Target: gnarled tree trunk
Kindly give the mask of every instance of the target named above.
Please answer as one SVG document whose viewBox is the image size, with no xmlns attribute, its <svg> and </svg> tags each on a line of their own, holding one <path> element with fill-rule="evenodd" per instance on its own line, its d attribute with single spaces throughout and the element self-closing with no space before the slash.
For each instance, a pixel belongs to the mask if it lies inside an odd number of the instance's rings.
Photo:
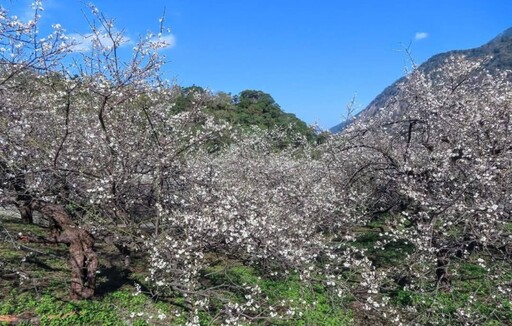
<svg viewBox="0 0 512 326">
<path fill-rule="evenodd" d="M 33 199 L 27 189 L 26 185 L 25 174 L 17 170 L 14 180 L 13 184 L 17 194 L 15 203 L 18 210 L 21 216 L 22 222 L 29 224 L 33 224 L 33 210 L 31 204 Z"/>
<path fill-rule="evenodd" d="M 451 280 L 449 272 L 449 263 L 450 261 L 448 255 L 445 251 L 440 251 L 437 255 L 437 264 L 436 273 L 437 279 L 436 286 L 437 290 L 446 291 L 451 291 Z"/>
<path fill-rule="evenodd" d="M 38 204 L 38 209 L 45 215 L 55 222 L 56 232 L 47 240 L 56 243 L 64 243 L 69 244 L 71 272 L 71 292 L 70 294 L 72 299 L 86 299 L 90 298 L 94 295 L 96 280 L 96 273 L 98 266 L 98 262 L 97 255 L 94 249 L 94 239 L 88 231 L 76 225 L 70 218 L 68 214 L 61 205 L 51 204 Z"/>
<path fill-rule="evenodd" d="M 27 224 L 33 224 L 33 213 L 31 205 L 25 201 L 16 201 L 16 206 L 20 214 L 22 221 Z"/>
</svg>

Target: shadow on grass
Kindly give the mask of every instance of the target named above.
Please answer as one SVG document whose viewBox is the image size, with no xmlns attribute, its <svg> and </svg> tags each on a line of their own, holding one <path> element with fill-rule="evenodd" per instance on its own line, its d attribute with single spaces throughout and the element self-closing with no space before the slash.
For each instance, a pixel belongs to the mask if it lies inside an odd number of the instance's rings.
<svg viewBox="0 0 512 326">
<path fill-rule="evenodd" d="M 97 297 L 102 297 L 111 293 L 115 292 L 119 290 L 124 286 L 128 285 L 132 286 L 136 283 L 140 285 L 142 292 L 149 292 L 149 289 L 143 285 L 139 283 L 139 281 L 131 277 L 132 271 L 128 269 L 117 266 L 110 267 L 106 267 L 100 268 L 99 279 L 96 288 L 95 292 Z"/>
<path fill-rule="evenodd" d="M 35 257 L 27 257 L 26 262 L 34 265 L 44 270 L 52 272 L 66 272 L 68 271 L 67 268 L 63 267 L 64 268 L 56 268 L 51 266 L 46 263 Z"/>
<path fill-rule="evenodd" d="M 96 288 L 96 296 L 102 297 L 108 294 L 116 291 L 120 289 L 124 285 L 129 284 L 133 284 L 133 280 L 130 278 L 131 272 L 130 270 L 116 266 L 101 268 L 99 276 L 102 278 L 106 277 L 106 280 L 102 282 L 100 281 Z"/>
</svg>

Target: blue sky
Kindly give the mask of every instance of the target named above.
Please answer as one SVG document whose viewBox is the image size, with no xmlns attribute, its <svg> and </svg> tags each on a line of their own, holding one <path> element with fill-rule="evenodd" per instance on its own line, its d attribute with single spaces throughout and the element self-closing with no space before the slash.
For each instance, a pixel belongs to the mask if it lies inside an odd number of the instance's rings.
<svg viewBox="0 0 512 326">
<path fill-rule="evenodd" d="M 332 0 L 149 0 L 99 0 L 93 2 L 106 16 L 115 18 L 117 27 L 126 31 L 127 36 L 134 39 L 149 30 L 158 30 L 158 20 L 165 6 L 167 26 L 172 29 L 172 46 L 165 51 L 168 62 L 164 69 L 165 77 L 185 87 L 194 84 L 216 91 L 224 91 L 236 94 L 245 89 L 255 89 L 270 93 L 286 112 L 294 113 L 301 119 L 311 124 L 317 122 L 322 128 L 329 128 L 341 121 L 347 104 L 355 94 L 359 109 L 363 108 L 388 85 L 404 74 L 404 67 L 410 66 L 403 48 L 409 46 L 415 61 L 420 63 L 437 53 L 455 49 L 465 49 L 480 46 L 512 25 L 512 0 L 388 0 L 356 0 L 352 1 Z M 59 23 L 70 33 L 87 33 L 87 25 L 83 17 L 84 1 L 72 0 L 44 0 L 43 24 Z M 2 1 L 3 6 L 12 7 L 21 14 L 31 5 L 29 0 Z"/>
</svg>

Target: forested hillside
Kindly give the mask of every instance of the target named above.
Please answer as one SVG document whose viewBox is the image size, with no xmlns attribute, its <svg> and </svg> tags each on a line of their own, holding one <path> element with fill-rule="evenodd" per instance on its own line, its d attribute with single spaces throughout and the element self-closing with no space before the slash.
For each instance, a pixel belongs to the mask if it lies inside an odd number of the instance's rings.
<svg viewBox="0 0 512 326">
<path fill-rule="evenodd" d="M 318 136 L 293 115 L 284 113 L 268 93 L 248 89 L 235 96 L 209 92 L 197 86 L 186 88 L 164 82 L 160 70 L 164 62 L 159 51 L 165 35 L 141 37 L 129 58 L 117 56 L 123 33 L 92 4 L 88 20 L 94 29 L 91 53 L 76 53 L 60 25 L 54 25 L 51 34 L 42 38 L 37 28 L 38 18 L 25 23 L 3 9 L 0 13 L 0 41 L 6 45 L 0 55 L 0 322 L 9 324 L 74 325 L 503 325 L 512 324 L 512 90 L 509 71 L 488 67 L 488 60 L 452 53 L 429 71 L 417 69 L 408 74 L 382 108 L 364 119 L 357 119 L 341 133 Z M 35 2 L 36 18 L 42 4 Z"/>
<path fill-rule="evenodd" d="M 317 141 L 319 138 L 314 129 L 299 119 L 293 114 L 283 112 L 280 107 L 275 101 L 270 94 L 255 90 L 245 90 L 236 95 L 232 95 L 222 92 L 214 94 L 199 86 L 192 86 L 190 87 L 176 87 L 175 90 L 178 95 L 174 103 L 172 111 L 176 113 L 185 111 L 194 106 L 197 101 L 202 101 L 201 103 L 204 107 L 206 112 L 219 120 L 224 121 L 244 132 L 250 132 L 255 128 L 263 130 L 287 130 L 289 142 L 293 142 L 296 137 L 305 137 L 310 141 Z"/>
</svg>

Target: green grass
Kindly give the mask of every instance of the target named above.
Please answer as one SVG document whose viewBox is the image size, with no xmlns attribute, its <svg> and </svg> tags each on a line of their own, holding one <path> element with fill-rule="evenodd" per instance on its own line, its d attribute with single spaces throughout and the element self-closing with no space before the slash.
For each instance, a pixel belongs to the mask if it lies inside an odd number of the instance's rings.
<svg viewBox="0 0 512 326">
<path fill-rule="evenodd" d="M 387 237 L 380 234 L 379 229 L 369 228 L 361 230 L 361 234 L 359 235 L 354 243 L 354 246 L 359 248 L 366 249 L 366 254 L 376 267 L 391 267 L 395 265 L 403 263 L 408 254 L 414 252 L 414 246 L 406 241 L 400 240 L 390 242 L 382 246 L 378 245 L 378 241 L 384 241 Z"/>
<path fill-rule="evenodd" d="M 183 307 L 187 305 L 184 298 L 179 296 L 157 300 L 146 294 L 133 295 L 135 282 L 142 283 L 146 275 L 146 267 L 143 257 L 134 257 L 129 271 L 112 265 L 116 256 L 115 250 L 103 244 L 97 244 L 100 260 L 100 267 L 98 277 L 98 297 L 92 300 L 76 301 L 69 300 L 69 284 L 68 249 L 65 245 L 23 244 L 26 248 L 21 248 L 9 242 L 0 242 L 0 259 L 4 264 L 2 268 L 14 271 L 21 270 L 28 277 L 24 280 L 18 276 L 9 280 L 0 279 L 0 315 L 27 315 L 35 318 L 43 325 L 185 325 L 187 312 Z M 245 266 L 238 261 L 212 257 L 212 266 L 204 272 L 204 288 L 226 284 L 217 290 L 217 299 L 212 299 L 208 309 L 199 312 L 201 325 L 218 324 L 216 317 L 227 302 L 243 303 L 247 301 L 246 295 L 250 293 L 247 286 L 257 286 L 262 290 L 258 300 L 266 301 L 257 311 L 252 312 L 254 318 L 251 324 L 270 325 L 351 325 L 353 318 L 346 301 L 335 299 L 323 285 L 308 287 L 296 275 L 269 278 L 258 272 L 255 266 Z M 16 220 L 3 223 L 11 233 L 20 231 L 34 235 L 45 236 L 48 230 L 34 225 L 25 225 Z M 269 316 L 268 305 L 274 306 L 278 315 L 286 318 L 258 318 L 258 315 Z M 289 310 L 294 313 L 286 315 Z"/>
<path fill-rule="evenodd" d="M 352 311 L 348 307 L 348 302 L 334 297 L 324 285 L 307 286 L 298 276 L 294 274 L 283 277 L 268 278 L 260 274 L 255 268 L 241 265 L 235 261 L 223 261 L 206 271 L 212 286 L 224 284 L 236 287 L 242 285 L 257 285 L 261 290 L 260 298 L 265 298 L 267 304 L 276 308 L 276 312 L 294 311 L 284 319 L 276 318 L 269 323 L 272 325 L 351 325 L 353 321 Z M 244 302 L 246 292 L 241 290 L 237 291 L 232 290 L 228 293 L 230 299 L 240 303 Z M 255 314 L 266 312 L 261 310 Z"/>
<path fill-rule="evenodd" d="M 147 274 L 144 256 L 133 256 L 129 271 L 123 268 L 115 249 L 100 243 L 97 247 L 100 259 L 97 297 L 92 300 L 82 301 L 69 301 L 69 283 L 68 248 L 64 245 L 24 244 L 27 248 L 22 248 L 10 242 L 0 242 L 0 315 L 27 315 L 38 319 L 41 325 L 186 325 L 188 300 L 180 295 L 154 298 L 147 291 L 134 296 L 134 283 L 143 284 Z M 296 273 L 271 275 L 263 273 L 257 265 L 245 265 L 240 261 L 213 254 L 206 255 L 211 266 L 202 271 L 201 283 L 204 289 L 214 289 L 215 293 L 205 309 L 199 311 L 200 325 L 219 325 L 219 317 L 228 302 L 242 304 L 247 303 L 252 287 L 258 287 L 261 292 L 253 297 L 258 307 L 246 314 L 253 319 L 247 325 L 347 325 L 372 323 L 380 318 L 379 314 L 362 310 L 352 297 L 337 298 L 324 284 L 321 275 L 315 275 L 315 282 L 303 282 Z M 386 285 L 385 294 L 391 297 L 390 304 L 401 312 L 405 320 L 414 324 L 430 324 L 455 325 L 464 324 L 459 315 L 462 310 L 470 313 L 469 322 L 481 325 L 495 325 L 512 324 L 512 309 L 509 294 L 496 289 L 506 289 L 512 282 L 512 268 L 508 261 L 495 261 L 481 253 L 476 252 L 464 259 L 453 258 L 450 263 L 452 287 L 450 292 L 435 291 L 435 274 L 430 275 L 432 281 L 421 284 L 413 290 L 392 281 Z M 378 270 L 387 271 L 397 267 L 404 269 L 408 261 L 407 255 L 415 250 L 413 246 L 403 241 L 390 242 L 379 248 L 379 242 L 388 239 L 381 231 L 382 225 L 376 222 L 372 226 L 361 227 L 353 246 L 362 249 Z M 16 221 L 9 221 L 3 224 L 10 230 L 25 230 L 23 225 Z M 44 236 L 48 229 L 28 225 L 30 232 Z M 347 276 L 347 282 L 358 282 L 358 275 Z M 22 271 L 26 278 L 21 277 L 14 271 Z M 273 318 L 268 317 L 274 312 L 278 315 Z"/>
<path fill-rule="evenodd" d="M 512 308 L 510 299 L 504 291 L 512 281 L 511 267 L 507 262 L 495 263 L 488 260 L 483 262 L 490 270 L 481 266 L 477 261 L 483 257 L 476 256 L 470 257 L 469 261 L 453 259 L 450 265 L 451 274 L 451 291 L 437 291 L 433 289 L 424 289 L 424 291 L 413 291 L 399 288 L 393 296 L 393 303 L 398 307 L 414 308 L 415 313 L 408 318 L 419 324 L 437 323 L 447 325 L 473 324 L 478 325 L 503 325 L 512 323 Z M 496 272 L 509 270 L 496 278 Z M 468 315 L 461 317 L 462 312 Z"/>
<path fill-rule="evenodd" d="M 448 325 L 462 324 L 460 314 L 462 310 L 470 316 L 465 318 L 469 321 L 474 322 L 480 320 L 476 324 L 497 324 L 501 325 L 504 322 L 512 320 L 512 308 L 507 298 L 499 295 L 494 298 L 487 295 L 476 294 L 468 291 L 463 291 L 456 289 L 451 292 L 432 292 L 422 293 L 405 290 L 401 290 L 394 299 L 394 303 L 399 306 L 408 307 L 414 307 L 415 311 L 414 316 L 409 316 L 417 323 L 422 325 L 430 323 L 435 324 L 435 322 Z"/>
<path fill-rule="evenodd" d="M 140 279 L 136 277 L 129 277 L 111 264 L 113 259 L 112 252 L 116 250 L 99 243 L 100 265 L 98 277 L 98 290 L 103 293 L 93 300 L 75 301 L 69 300 L 69 282 L 68 247 L 64 245 L 33 243 L 15 243 L 11 241 L 20 232 L 34 236 L 47 236 L 48 229 L 35 225 L 26 225 L 15 219 L 7 220 L 3 219 L 2 224 L 6 241 L 0 243 L 0 315 L 22 316 L 35 319 L 42 325 L 167 325 L 173 322 L 175 307 L 159 302 L 144 294 L 134 295 L 134 282 Z M 133 270 L 139 272 L 142 262 L 137 261 Z M 20 324 L 30 325 L 30 321 L 24 321 Z M 10 237 L 6 237 L 5 230 L 9 231 Z"/>
<path fill-rule="evenodd" d="M 160 304 L 155 304 L 152 299 L 144 295 L 133 295 L 131 291 L 126 289 L 117 291 L 95 300 L 71 301 L 56 297 L 51 293 L 45 293 L 38 297 L 30 293 L 20 293 L 13 291 L 0 302 L 0 315 L 13 315 L 28 314 L 39 318 L 41 325 L 50 325 L 55 326 L 70 325 L 167 325 L 173 320 L 169 308 Z"/>
<path fill-rule="evenodd" d="M 0 305 L 0 315 L 10 315 L 29 314 L 38 317 L 42 325 L 169 325 L 184 325 L 186 321 L 183 310 L 180 317 L 175 317 L 175 313 L 180 309 L 163 301 L 156 302 L 151 298 L 143 294 L 133 295 L 133 287 L 126 286 L 121 289 L 94 300 L 74 301 L 67 300 L 65 295 L 56 296 L 54 292 L 45 292 L 37 296 L 33 292 L 13 290 L 2 298 Z M 269 279 L 260 277 L 253 268 L 240 265 L 234 265 L 226 269 L 218 269 L 218 274 L 214 272 L 208 276 L 212 284 L 229 284 L 233 287 L 226 290 L 224 299 L 241 303 L 245 301 L 247 292 L 235 288 L 250 285 L 258 285 L 262 292 L 261 297 L 266 299 L 270 305 L 277 307 L 276 311 L 282 313 L 290 309 L 294 311 L 293 315 L 280 314 L 287 316 L 283 319 L 279 318 L 272 320 L 267 319 L 259 320 L 254 318 L 254 324 L 270 325 L 351 325 L 353 320 L 352 314 L 343 301 L 334 302 L 329 292 L 322 286 L 306 287 L 296 275 L 283 279 Z M 203 311 L 199 314 L 201 325 L 209 325 L 221 308 L 221 302 L 217 302 L 218 306 L 213 303 L 208 311 Z M 269 313 L 263 310 L 254 313 L 255 317 L 259 313 Z M 164 314 L 165 318 L 159 320 Z"/>
</svg>

